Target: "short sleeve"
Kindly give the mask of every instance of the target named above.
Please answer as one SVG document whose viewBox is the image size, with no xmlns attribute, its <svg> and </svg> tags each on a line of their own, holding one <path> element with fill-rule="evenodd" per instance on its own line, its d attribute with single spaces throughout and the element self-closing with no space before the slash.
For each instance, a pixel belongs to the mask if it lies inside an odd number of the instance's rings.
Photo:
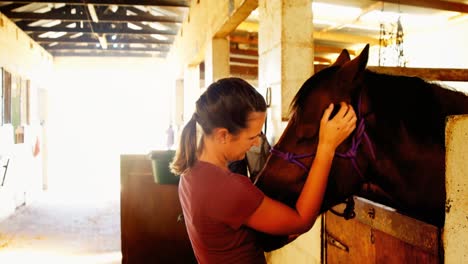
<svg viewBox="0 0 468 264">
<path fill-rule="evenodd" d="M 212 191 L 212 198 L 206 203 L 207 214 L 211 217 L 217 220 L 225 223 L 235 229 L 239 228 L 254 211 L 256 210 L 263 200 L 264 195 L 257 187 L 253 185 L 249 178 L 245 176 L 233 173 L 224 175 L 223 179 Z"/>
</svg>

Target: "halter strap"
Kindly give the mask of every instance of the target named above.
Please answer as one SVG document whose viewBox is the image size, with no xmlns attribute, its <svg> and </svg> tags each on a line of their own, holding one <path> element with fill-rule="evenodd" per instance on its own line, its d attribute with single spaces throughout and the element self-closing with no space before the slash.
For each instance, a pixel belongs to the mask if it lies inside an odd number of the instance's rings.
<svg viewBox="0 0 468 264">
<path fill-rule="evenodd" d="M 364 176 L 359 167 L 357 161 L 357 151 L 364 138 L 365 141 L 369 149 L 371 156 L 375 161 L 375 155 L 372 143 L 370 139 L 365 130 L 365 121 L 363 117 L 362 118 L 360 112 L 361 98 L 359 95 L 357 109 L 358 121 L 358 125 L 354 134 L 352 138 L 352 142 L 351 146 L 349 150 L 343 153 L 335 153 L 335 156 L 350 159 L 354 168 L 361 177 L 362 179 Z M 284 152 L 272 147 L 270 151 L 272 154 L 282 158 L 287 161 L 295 164 L 302 168 L 303 170 L 307 171 L 308 169 L 299 159 L 315 156 L 315 152 L 307 154 L 296 154 L 288 152 Z"/>
</svg>

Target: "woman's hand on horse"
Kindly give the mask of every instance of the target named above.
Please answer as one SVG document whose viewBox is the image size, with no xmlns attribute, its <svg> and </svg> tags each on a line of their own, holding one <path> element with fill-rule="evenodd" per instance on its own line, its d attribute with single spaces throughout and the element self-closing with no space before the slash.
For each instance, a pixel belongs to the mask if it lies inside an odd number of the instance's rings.
<svg viewBox="0 0 468 264">
<path fill-rule="evenodd" d="M 326 109 L 322 117 L 320 125 L 319 138 L 319 146 L 327 147 L 334 151 L 352 132 L 355 128 L 357 119 L 355 112 L 352 106 L 344 102 L 339 103 L 341 106 L 338 112 L 331 120 L 329 119 L 334 107 L 333 103 Z"/>
</svg>

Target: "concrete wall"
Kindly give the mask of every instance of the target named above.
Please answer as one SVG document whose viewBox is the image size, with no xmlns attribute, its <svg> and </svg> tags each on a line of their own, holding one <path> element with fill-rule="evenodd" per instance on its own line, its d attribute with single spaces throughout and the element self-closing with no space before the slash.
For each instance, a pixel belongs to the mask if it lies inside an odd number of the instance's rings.
<svg viewBox="0 0 468 264">
<path fill-rule="evenodd" d="M 445 258 L 444 263 L 468 263 L 468 247 L 466 242 L 468 238 L 468 200 L 467 200 L 468 186 L 468 115 L 450 116 L 446 124 L 446 187 L 447 192 L 445 226 L 443 232 L 443 243 L 445 254 Z"/>
</svg>

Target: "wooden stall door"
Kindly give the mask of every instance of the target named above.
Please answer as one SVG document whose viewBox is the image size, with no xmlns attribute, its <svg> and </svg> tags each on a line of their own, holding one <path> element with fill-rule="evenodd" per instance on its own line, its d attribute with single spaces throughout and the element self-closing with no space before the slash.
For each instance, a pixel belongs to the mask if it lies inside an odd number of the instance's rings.
<svg viewBox="0 0 468 264">
<path fill-rule="evenodd" d="M 121 231 L 123 264 L 151 264 L 155 263 L 162 264 L 188 264 L 196 262 L 181 213 L 182 209 L 178 198 L 177 185 L 166 185 L 156 184 L 153 177 L 150 160 L 144 155 L 123 155 L 121 159 Z"/>
<path fill-rule="evenodd" d="M 324 257 L 323 262 L 329 264 L 343 263 L 350 264 L 399 263 L 421 263 L 430 264 L 443 263 L 443 258 L 440 252 L 440 230 L 436 227 L 400 214 L 391 208 L 380 205 L 359 197 L 355 197 L 355 207 L 356 217 L 350 220 L 346 220 L 329 212 L 325 213 L 325 222 L 323 235 L 324 243 Z M 337 210 L 343 210 L 340 206 Z"/>
</svg>

